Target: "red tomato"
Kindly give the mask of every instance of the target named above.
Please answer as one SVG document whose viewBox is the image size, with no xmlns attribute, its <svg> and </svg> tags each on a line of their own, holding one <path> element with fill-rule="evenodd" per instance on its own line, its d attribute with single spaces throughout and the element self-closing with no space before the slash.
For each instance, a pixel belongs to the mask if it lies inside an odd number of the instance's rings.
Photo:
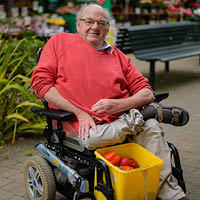
<svg viewBox="0 0 200 200">
<path fill-rule="evenodd" d="M 138 168 L 139 166 L 140 165 L 136 162 L 138 161 L 136 161 L 132 158 L 129 158 L 129 166 L 133 167 L 134 168 Z"/>
<path fill-rule="evenodd" d="M 110 161 L 113 165 L 118 166 L 120 161 L 120 157 L 121 156 L 117 155 Z"/>
<path fill-rule="evenodd" d="M 114 165 L 116 166 L 119 165 L 120 160 L 120 156 L 115 153 L 117 152 L 111 151 L 107 153 L 104 155 L 104 158 L 110 162 Z"/>
<path fill-rule="evenodd" d="M 135 160 L 134 164 L 132 164 L 133 169 L 134 168 L 138 168 L 139 166 L 139 165 Z"/>
<path fill-rule="evenodd" d="M 130 170 L 135 169 L 133 167 L 129 166 L 121 166 L 119 167 L 123 170 Z"/>
<path fill-rule="evenodd" d="M 112 151 L 111 151 L 107 153 L 103 156 L 103 157 L 110 162 L 112 159 L 113 161 L 113 158 L 117 155 L 116 152 Z"/>
<path fill-rule="evenodd" d="M 129 158 L 127 157 L 121 157 L 120 161 L 119 166 L 128 166 L 129 164 Z"/>
</svg>

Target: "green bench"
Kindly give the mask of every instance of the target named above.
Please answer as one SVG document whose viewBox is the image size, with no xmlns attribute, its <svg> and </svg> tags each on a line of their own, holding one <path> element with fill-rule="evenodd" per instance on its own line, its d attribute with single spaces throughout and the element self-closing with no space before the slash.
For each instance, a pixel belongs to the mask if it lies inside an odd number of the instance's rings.
<svg viewBox="0 0 200 200">
<path fill-rule="evenodd" d="M 155 62 L 158 61 L 165 62 L 165 70 L 169 72 L 169 61 L 183 58 L 193 56 L 200 55 L 200 29 L 199 25 L 195 22 L 180 22 L 176 23 L 155 24 L 151 25 L 140 25 L 125 27 L 120 28 L 118 32 L 116 44 L 115 45 L 122 51 L 127 54 L 132 52 L 136 57 L 137 59 L 146 61 L 150 63 L 150 70 L 149 81 L 153 89 L 155 89 Z"/>
</svg>

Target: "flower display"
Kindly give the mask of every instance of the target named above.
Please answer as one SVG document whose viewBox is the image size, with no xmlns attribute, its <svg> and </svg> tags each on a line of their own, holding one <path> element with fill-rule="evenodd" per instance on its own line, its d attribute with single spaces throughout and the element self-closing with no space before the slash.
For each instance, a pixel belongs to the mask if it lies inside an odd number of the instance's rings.
<svg viewBox="0 0 200 200">
<path fill-rule="evenodd" d="M 195 16 L 199 13 L 195 10 L 198 10 L 200 7 L 199 2 L 196 0 L 191 1 L 187 0 L 175 0 L 173 1 L 169 0 L 165 0 L 164 2 L 166 9 L 166 11 L 171 21 L 180 21 L 184 20 L 195 21 L 199 21 L 199 20 L 200 17 Z"/>
<path fill-rule="evenodd" d="M 168 21 L 181 21 L 185 20 L 190 21 L 196 21 L 200 22 L 200 0 L 129 0 L 127 1 L 123 0 L 124 3 L 123 3 L 118 12 L 116 12 L 116 10 L 113 6 L 113 11 L 118 14 L 120 13 L 133 13 L 135 12 L 136 14 L 145 13 L 151 14 L 153 15 L 152 19 L 155 15 L 159 16 L 159 14 L 161 14 L 168 17 Z M 126 4 L 130 7 L 127 12 L 125 12 L 125 2 L 129 2 Z M 122 2 L 120 1 L 114 0 L 117 2 Z M 117 7 L 117 4 L 114 5 Z"/>
</svg>

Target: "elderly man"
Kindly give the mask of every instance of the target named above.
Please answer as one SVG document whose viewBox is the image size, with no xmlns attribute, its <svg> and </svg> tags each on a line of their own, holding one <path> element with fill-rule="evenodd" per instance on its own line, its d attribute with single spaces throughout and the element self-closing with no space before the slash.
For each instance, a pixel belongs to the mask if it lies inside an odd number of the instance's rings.
<svg viewBox="0 0 200 200">
<path fill-rule="evenodd" d="M 170 152 L 168 145 L 164 139 L 164 134 L 157 120 L 152 118 L 144 121 L 141 112 L 137 109 L 154 101 L 154 96 L 147 79 L 142 76 L 141 74 L 131 62 L 130 58 L 125 55 L 114 46 L 109 45 L 105 40 L 107 34 L 109 29 L 109 14 L 100 5 L 91 4 L 82 9 L 77 18 L 77 34 L 63 33 L 59 33 L 52 36 L 45 46 L 41 55 L 40 60 L 33 73 L 31 81 L 31 85 L 41 99 L 45 99 L 53 108 L 66 110 L 74 113 L 76 118 L 69 122 L 65 122 L 63 125 L 67 135 L 75 136 L 83 145 L 89 149 L 94 149 L 98 147 L 121 142 L 125 139 L 126 135 L 132 135 L 133 141 L 141 145 L 162 159 L 164 163 L 161 173 L 158 195 L 158 199 L 167 200 L 188 200 L 181 188 L 179 187 L 171 173 Z"/>
</svg>

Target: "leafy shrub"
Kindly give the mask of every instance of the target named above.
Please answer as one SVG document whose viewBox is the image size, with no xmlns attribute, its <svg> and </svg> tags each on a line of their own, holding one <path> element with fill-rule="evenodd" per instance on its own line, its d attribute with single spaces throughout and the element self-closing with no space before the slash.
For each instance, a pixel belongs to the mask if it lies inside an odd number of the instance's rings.
<svg viewBox="0 0 200 200">
<path fill-rule="evenodd" d="M 41 133 L 46 124 L 44 120 L 35 114 L 30 111 L 31 106 L 37 106 L 42 107 L 41 102 L 30 86 L 30 77 L 32 73 L 37 61 L 36 56 L 37 49 L 44 46 L 45 41 L 40 40 L 36 37 L 28 37 L 20 40 L 14 39 L 7 40 L 3 38 L 3 33 L 1 33 L 0 38 L 0 103 L 1 107 L 0 112 L 0 146 L 4 145 L 5 142 L 10 142 L 14 143 L 16 137 L 22 134 Z"/>
</svg>

